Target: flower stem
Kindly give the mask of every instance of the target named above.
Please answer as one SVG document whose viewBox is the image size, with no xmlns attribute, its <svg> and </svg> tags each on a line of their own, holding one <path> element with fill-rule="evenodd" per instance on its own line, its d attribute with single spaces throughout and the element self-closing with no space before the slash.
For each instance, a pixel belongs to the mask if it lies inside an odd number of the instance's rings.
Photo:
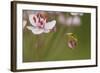
<svg viewBox="0 0 100 73">
<path fill-rule="evenodd" d="M 41 61 L 42 60 L 42 56 L 43 56 L 42 52 L 43 40 L 42 41 L 43 37 L 42 39 L 42 33 L 41 35 L 37 35 L 37 40 L 36 45 L 37 43 L 36 49 L 37 57 L 37 61 Z"/>
</svg>

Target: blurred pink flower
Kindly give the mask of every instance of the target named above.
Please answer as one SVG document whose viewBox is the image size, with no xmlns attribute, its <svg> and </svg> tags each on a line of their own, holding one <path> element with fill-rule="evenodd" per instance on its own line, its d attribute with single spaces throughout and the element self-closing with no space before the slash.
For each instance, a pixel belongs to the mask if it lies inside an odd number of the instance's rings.
<svg viewBox="0 0 100 73">
<path fill-rule="evenodd" d="M 65 24 L 66 19 L 64 15 L 65 14 L 60 13 L 58 16 L 58 19 L 61 24 Z"/>
<path fill-rule="evenodd" d="M 32 25 L 33 26 L 27 26 L 28 29 L 32 31 L 32 33 L 37 35 L 43 33 L 48 33 L 55 27 L 56 21 L 57 20 L 53 20 L 49 22 L 47 22 L 47 20 L 42 14 L 38 13 L 34 14 L 30 14 L 29 16 L 29 20 Z"/>
<path fill-rule="evenodd" d="M 60 13 L 58 19 L 60 23 L 65 25 L 68 26 L 80 26 L 81 22 L 81 20 L 80 16 L 83 16 L 83 13 L 75 12 L 71 12 L 70 15 L 72 16 L 65 16 L 64 14 Z"/>
<path fill-rule="evenodd" d="M 66 23 L 68 26 L 79 26 L 81 24 L 81 20 L 79 16 L 72 16 L 74 17 L 71 16 L 67 18 Z"/>
</svg>

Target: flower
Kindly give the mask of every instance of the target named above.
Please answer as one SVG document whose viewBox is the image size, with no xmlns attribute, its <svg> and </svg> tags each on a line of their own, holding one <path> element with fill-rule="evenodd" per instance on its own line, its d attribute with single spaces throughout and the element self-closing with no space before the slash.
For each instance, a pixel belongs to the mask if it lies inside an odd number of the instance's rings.
<svg viewBox="0 0 100 73">
<path fill-rule="evenodd" d="M 59 22 L 66 25 L 65 22 L 66 22 L 66 18 L 65 18 L 64 14 L 61 14 L 61 12 L 58 16 L 58 18 Z"/>
<path fill-rule="evenodd" d="M 67 38 L 67 43 L 68 47 L 73 49 L 76 48 L 77 44 L 78 46 L 78 40 L 73 33 L 68 33 L 66 34 L 68 39 Z"/>
<path fill-rule="evenodd" d="M 66 24 L 70 26 L 71 25 L 75 26 L 79 26 L 81 24 L 81 20 L 80 16 L 83 16 L 83 13 L 75 12 L 71 12 L 71 14 L 70 12 L 71 16 L 67 18 L 66 23 Z"/>
<path fill-rule="evenodd" d="M 65 14 L 60 13 L 58 17 L 58 19 L 60 23 L 65 25 L 68 26 L 79 26 L 81 24 L 81 20 L 80 16 L 83 16 L 83 13 L 77 12 L 72 12 L 71 12 L 69 17 L 69 15 L 67 16 L 63 15 Z"/>
<path fill-rule="evenodd" d="M 56 22 L 56 20 L 53 20 L 49 22 L 48 23 L 46 18 L 43 14 L 39 13 L 35 13 L 37 14 L 30 14 L 29 16 L 29 20 L 32 26 L 27 26 L 28 29 L 32 31 L 32 33 L 37 35 L 43 33 L 49 33 L 51 29 L 52 30 L 55 26 Z"/>
<path fill-rule="evenodd" d="M 79 16 L 71 16 L 67 18 L 66 23 L 68 26 L 72 26 L 71 25 L 75 26 L 79 26 L 81 22 L 81 20 Z"/>
<path fill-rule="evenodd" d="M 77 41 L 73 39 L 69 39 L 71 40 L 68 40 L 67 45 L 68 43 L 68 47 L 74 49 L 77 45 Z"/>
</svg>

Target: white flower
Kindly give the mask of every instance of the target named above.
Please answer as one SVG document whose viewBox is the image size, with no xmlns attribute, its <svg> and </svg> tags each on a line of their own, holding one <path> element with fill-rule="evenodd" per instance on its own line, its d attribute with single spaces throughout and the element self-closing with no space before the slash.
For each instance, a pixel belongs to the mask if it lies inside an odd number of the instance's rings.
<svg viewBox="0 0 100 73">
<path fill-rule="evenodd" d="M 80 26 L 81 22 L 81 20 L 80 16 L 83 16 L 83 13 L 77 12 L 72 12 L 71 11 L 70 16 L 65 16 L 64 14 L 60 13 L 58 17 L 59 22 L 64 25 L 69 26 Z"/>
<path fill-rule="evenodd" d="M 73 19 L 73 24 L 76 25 L 80 25 L 81 24 L 81 20 L 79 16 L 74 16 Z"/>
<path fill-rule="evenodd" d="M 29 20 L 32 26 L 27 26 L 28 29 L 32 31 L 33 34 L 38 34 L 36 35 L 43 33 L 49 33 L 51 29 L 52 30 L 55 26 L 56 22 L 56 20 L 52 20 L 51 22 L 47 22 L 46 18 L 41 14 L 39 13 L 35 14 L 30 14 L 29 16 Z"/>
<path fill-rule="evenodd" d="M 65 24 L 66 20 L 66 19 L 63 14 L 59 14 L 58 19 L 60 23 Z"/>
<path fill-rule="evenodd" d="M 71 16 L 67 18 L 66 23 L 69 27 L 71 25 L 75 26 L 79 26 L 81 24 L 81 20 L 79 16 L 72 16 L 74 17 Z"/>
<path fill-rule="evenodd" d="M 70 26 L 71 25 L 75 26 L 79 26 L 81 24 L 81 20 L 80 16 L 83 16 L 83 13 L 77 12 L 71 12 L 70 14 L 73 16 L 68 17 L 66 21 L 66 24 Z"/>
<path fill-rule="evenodd" d="M 71 26 L 72 24 L 73 17 L 72 19 L 72 17 L 68 17 L 66 20 L 66 22 L 65 22 L 67 26 Z"/>
</svg>

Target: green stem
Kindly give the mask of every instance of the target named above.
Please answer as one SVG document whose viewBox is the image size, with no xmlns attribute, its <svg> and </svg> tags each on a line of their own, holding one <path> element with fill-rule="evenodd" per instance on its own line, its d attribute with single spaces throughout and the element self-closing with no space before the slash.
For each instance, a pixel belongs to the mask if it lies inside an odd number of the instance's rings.
<svg viewBox="0 0 100 73">
<path fill-rule="evenodd" d="M 43 40 L 42 41 L 43 37 L 42 39 L 42 34 L 38 35 L 37 36 L 37 40 L 36 45 L 37 43 L 36 49 L 37 57 L 37 61 L 41 61 L 42 59 L 43 53 L 42 52 Z"/>
</svg>

